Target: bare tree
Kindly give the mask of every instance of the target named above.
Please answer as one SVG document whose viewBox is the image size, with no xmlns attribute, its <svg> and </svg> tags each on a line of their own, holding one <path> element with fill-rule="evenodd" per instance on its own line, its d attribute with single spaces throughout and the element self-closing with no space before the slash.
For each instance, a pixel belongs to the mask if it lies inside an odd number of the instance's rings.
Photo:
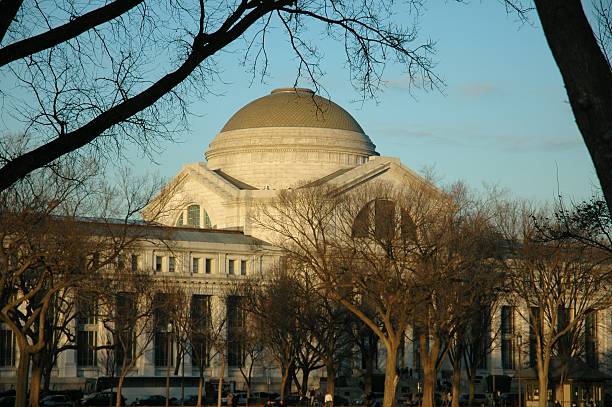
<svg viewBox="0 0 612 407">
<path fill-rule="evenodd" d="M 393 59 L 405 66 L 412 79 L 428 86 L 436 86 L 441 82 L 432 72 L 430 57 L 433 47 L 431 42 L 413 46 L 417 34 L 414 26 L 403 27 L 393 22 L 393 2 L 383 0 L 373 4 L 325 0 L 304 3 L 291 0 L 258 0 L 198 2 L 178 1 L 170 3 L 138 0 L 88 3 L 85 8 L 59 2 L 44 4 L 19 0 L 1 0 L 0 7 L 3 11 L 0 26 L 0 68 L 4 78 L 16 85 L 15 90 L 3 90 L 5 102 L 14 118 L 22 122 L 28 133 L 24 148 L 15 155 L 1 157 L 0 190 L 4 189 L 34 170 L 53 163 L 56 159 L 86 146 L 103 155 L 118 151 L 126 141 L 134 142 L 146 152 L 155 149 L 159 140 L 173 139 L 178 124 L 185 124 L 191 97 L 205 97 L 219 69 L 213 58 L 222 50 L 230 48 L 242 38 L 246 38 L 246 47 L 240 57 L 250 68 L 252 75 L 265 74 L 268 62 L 268 39 L 278 28 L 282 31 L 297 60 L 296 80 L 312 80 L 316 85 L 322 73 L 320 51 L 305 33 L 317 26 L 325 37 L 338 39 L 344 46 L 346 59 L 353 84 L 367 97 L 380 85 L 380 77 L 385 61 Z"/>
<path fill-rule="evenodd" d="M 165 305 L 158 295 L 158 290 L 148 270 L 123 270 L 119 269 L 104 276 L 103 280 L 98 282 L 97 299 L 98 303 L 97 307 L 98 313 L 97 317 L 104 326 L 107 339 L 112 345 L 114 354 L 113 359 L 114 363 L 113 370 L 118 376 L 116 407 L 120 407 L 123 382 L 129 371 L 135 367 L 138 360 L 147 350 L 153 342 L 156 334 L 154 327 L 155 319 L 158 315 L 159 311 L 164 309 Z"/>
<path fill-rule="evenodd" d="M 394 401 L 396 385 L 399 379 L 396 368 L 398 351 L 405 331 L 412 320 L 414 306 L 419 300 L 418 293 L 414 291 L 414 279 L 412 255 L 415 249 L 414 238 L 415 226 L 426 215 L 427 205 L 432 211 L 435 196 L 440 196 L 432 187 L 420 185 L 411 185 L 400 191 L 388 185 L 381 184 L 362 188 L 341 196 L 325 186 L 307 187 L 281 192 L 274 203 L 260 208 L 254 221 L 261 227 L 272 233 L 293 263 L 293 268 L 306 270 L 317 279 L 317 289 L 345 307 L 371 329 L 386 348 L 386 366 L 384 407 L 390 407 Z"/>
<path fill-rule="evenodd" d="M 551 359 L 558 351 L 558 347 L 568 344 L 592 313 L 610 306 L 612 295 L 610 280 L 611 271 L 608 259 L 600 250 L 571 241 L 563 240 L 551 241 L 543 239 L 534 221 L 534 212 L 515 209 L 517 213 L 505 213 L 506 219 L 518 219 L 521 223 L 512 239 L 512 258 L 506 262 L 508 283 L 512 291 L 512 301 L 517 304 L 516 311 L 528 327 L 535 340 L 535 366 L 537 370 L 540 394 L 546 395 L 549 382 L 549 370 Z M 540 407 L 546 407 L 547 397 L 541 397 L 539 403 Z M 540 215 L 540 226 L 544 216 Z"/>
</svg>

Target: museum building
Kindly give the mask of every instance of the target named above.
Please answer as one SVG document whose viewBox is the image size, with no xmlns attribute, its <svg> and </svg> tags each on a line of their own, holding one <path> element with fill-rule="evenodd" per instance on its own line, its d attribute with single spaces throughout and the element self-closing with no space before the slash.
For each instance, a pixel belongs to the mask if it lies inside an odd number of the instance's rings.
<svg viewBox="0 0 612 407">
<path fill-rule="evenodd" d="M 427 182 L 395 158 L 380 156 L 374 144 L 356 120 L 343 108 L 307 89 L 295 88 L 280 88 L 245 105 L 228 120 L 204 153 L 205 161 L 188 164 L 166 185 L 143 213 L 145 219 L 162 203 L 170 209 L 158 221 L 166 228 L 174 228 L 172 251 L 154 239 L 139 243 L 129 252 L 129 260 L 133 267 L 151 271 L 156 277 L 173 279 L 189 286 L 195 298 L 205 301 L 212 308 L 232 315 L 236 304 L 227 291 L 234 281 L 265 270 L 278 262 L 280 251 L 272 245 L 273 237 L 253 224 L 250 215 L 257 206 L 273 200 L 279 191 L 307 183 L 326 184 L 341 192 L 346 192 L 368 183 L 381 181 L 398 185 Z M 80 387 L 87 379 L 107 375 L 103 359 L 93 348 L 103 340 L 103 328 L 94 321 L 75 321 L 77 345 L 75 350 L 67 350 L 60 355 L 54 374 L 57 387 Z M 510 307 L 501 307 L 499 313 L 493 320 L 502 325 L 498 342 L 482 367 L 482 375 L 513 375 L 517 366 L 516 330 L 524 329 Z M 168 357 L 167 337 L 160 335 L 138 361 L 132 375 L 151 376 L 165 376 L 172 357 Z M 12 332 L 0 324 L 0 389 L 10 387 L 14 376 L 17 352 Z M 604 334 L 612 329 L 611 313 L 607 312 L 591 325 L 592 357 L 612 352 L 612 335 Z M 224 376 L 241 390 L 243 380 L 237 365 L 240 359 L 230 350 Z M 263 387 L 278 381 L 279 370 L 260 366 L 254 372 L 255 386 Z M 412 342 L 407 340 L 400 364 L 418 370 L 418 353 Z M 182 369 L 186 376 L 198 376 L 198 370 L 188 354 L 184 358 Z M 206 370 L 206 377 L 218 377 L 220 370 L 219 362 L 212 359 Z M 378 368 L 384 373 L 384 355 L 380 355 Z"/>
</svg>

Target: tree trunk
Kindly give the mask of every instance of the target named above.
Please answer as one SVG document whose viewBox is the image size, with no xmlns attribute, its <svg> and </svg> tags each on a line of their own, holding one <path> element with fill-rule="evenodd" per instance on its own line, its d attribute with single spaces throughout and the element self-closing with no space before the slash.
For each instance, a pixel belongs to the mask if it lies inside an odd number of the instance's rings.
<svg viewBox="0 0 612 407">
<path fill-rule="evenodd" d="M 538 407 L 548 407 L 547 399 L 548 397 L 548 377 L 550 361 L 550 352 L 546 350 L 540 353 L 542 355 L 540 359 L 537 364 L 538 370 L 539 399 L 538 403 Z"/>
<path fill-rule="evenodd" d="M 423 372 L 423 384 L 422 407 L 435 407 L 435 401 L 434 397 L 435 393 L 436 377 L 436 359 L 438 355 L 439 347 L 439 341 L 435 340 L 431 342 L 430 349 L 427 349 L 427 339 L 425 334 L 421 334 L 419 337 L 420 355 Z"/>
<path fill-rule="evenodd" d="M 203 372 L 200 368 L 200 375 L 198 383 L 198 392 L 197 403 L 197 407 L 202 407 L 203 390 L 204 384 L 203 376 Z"/>
<path fill-rule="evenodd" d="M 125 377 L 127 373 L 127 369 L 123 369 L 120 373 L 118 383 L 116 389 L 116 400 L 115 407 L 121 407 L 122 391 L 123 385 Z M 112 401 L 112 396 L 111 399 Z"/>
<path fill-rule="evenodd" d="M 452 390 L 451 407 L 459 407 L 459 401 L 461 381 L 461 363 L 460 358 L 456 358 L 459 360 L 456 360 L 453 367 L 452 384 Z"/>
<path fill-rule="evenodd" d="M 472 402 L 474 398 L 475 390 L 475 385 L 473 377 L 470 381 L 469 386 L 469 391 L 468 396 L 469 404 L 471 407 Z"/>
<path fill-rule="evenodd" d="M 42 387 L 42 375 L 43 371 L 41 366 L 42 358 L 40 354 L 35 354 L 32 358 L 32 366 L 30 380 L 30 394 L 29 407 L 39 407 L 40 395 Z"/>
<path fill-rule="evenodd" d="M 283 399 L 285 398 L 287 383 L 288 383 L 291 371 L 291 366 L 286 366 L 288 367 L 282 368 L 282 373 L 280 389 L 280 398 Z"/>
<path fill-rule="evenodd" d="M 17 370 L 16 383 L 16 394 L 15 407 L 26 407 L 27 403 L 28 384 L 28 380 L 30 363 L 30 354 L 25 350 L 25 346 L 19 346 L 19 358 Z"/>
<path fill-rule="evenodd" d="M 397 341 L 389 341 L 386 347 L 387 354 L 386 357 L 385 380 L 383 407 L 393 407 L 395 403 L 395 396 L 397 384 L 399 380 L 397 373 L 397 356 L 399 345 L 399 340 Z"/>
<path fill-rule="evenodd" d="M 51 372 L 52 374 L 53 364 L 55 363 L 46 363 L 43 368 L 43 395 L 48 395 L 50 390 Z"/>
<path fill-rule="evenodd" d="M 221 370 L 218 384 L 217 401 L 217 407 L 221 407 L 222 403 L 222 397 L 223 381 L 225 373 L 225 356 L 223 352 L 221 352 Z"/>
<path fill-rule="evenodd" d="M 609 167 L 612 160 L 612 78 L 609 65 L 602 51 L 598 45 L 592 29 L 586 17 L 580 0 L 535 0 L 536 8 L 548 43 L 556 63 L 560 70 L 576 122 L 591 156 L 609 209 L 612 213 L 612 172 Z"/>
<path fill-rule="evenodd" d="M 328 393 L 332 395 L 332 407 L 334 406 L 335 400 L 334 393 L 335 395 L 335 393 L 336 370 L 334 364 L 329 362 L 326 366 L 327 381 L 326 383 L 327 389 L 326 393 Z"/>
<path fill-rule="evenodd" d="M 305 369 L 302 369 L 302 379 L 301 386 L 300 384 L 301 390 L 300 395 L 304 398 L 307 394 L 308 390 L 308 386 L 310 371 L 311 370 L 307 368 L 303 368 Z"/>
</svg>

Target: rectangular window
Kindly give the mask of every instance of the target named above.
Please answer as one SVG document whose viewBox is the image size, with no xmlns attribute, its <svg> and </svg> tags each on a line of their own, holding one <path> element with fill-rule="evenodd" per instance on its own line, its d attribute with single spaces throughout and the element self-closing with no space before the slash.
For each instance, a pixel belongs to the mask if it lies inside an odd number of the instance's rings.
<svg viewBox="0 0 612 407">
<path fill-rule="evenodd" d="M 79 292 L 76 302 L 76 311 L 75 316 L 77 328 L 77 364 L 80 366 L 96 366 L 97 327 L 96 322 L 96 301 L 85 292 Z"/>
<path fill-rule="evenodd" d="M 89 330 L 79 330 L 77 333 L 77 364 L 80 366 L 96 366 L 96 332 Z"/>
<path fill-rule="evenodd" d="M 96 313 L 97 313 L 95 300 L 90 297 L 87 293 L 79 292 L 78 297 L 76 303 L 76 320 L 77 326 L 85 328 L 87 324 L 88 325 L 96 324 Z"/>
<path fill-rule="evenodd" d="M 207 274 L 211 274 L 212 270 L 212 259 L 208 258 L 206 258 L 205 261 L 205 273 Z"/>
<path fill-rule="evenodd" d="M 168 259 L 168 272 L 175 272 L 176 262 L 176 261 L 175 257 L 170 256 Z"/>
<path fill-rule="evenodd" d="M 588 365 L 593 368 L 598 368 L 598 357 L 597 353 L 598 349 L 597 344 L 597 314 L 595 311 L 587 315 L 585 322 L 584 347 L 585 345 L 585 360 Z"/>
<path fill-rule="evenodd" d="M 191 318 L 191 342 L 192 362 L 193 366 L 200 368 L 208 367 L 210 364 L 210 348 L 208 339 L 209 335 L 210 307 L 210 296 L 206 295 L 193 295 L 191 299 L 190 320 Z"/>
<path fill-rule="evenodd" d="M 539 307 L 531 307 L 531 311 L 529 317 L 529 367 L 536 367 L 537 353 L 537 333 L 542 333 L 542 328 L 540 318 L 540 311 Z"/>
<path fill-rule="evenodd" d="M 244 345 L 244 312 L 242 306 L 242 299 L 237 296 L 229 296 L 227 299 L 227 315 L 228 329 L 227 333 L 228 343 L 228 366 L 238 367 L 239 366 L 243 366 L 245 356 Z"/>
<path fill-rule="evenodd" d="M 228 260 L 228 274 L 232 275 L 235 274 L 235 260 Z"/>
<path fill-rule="evenodd" d="M 123 271 L 125 267 L 125 255 L 121 253 L 117 255 L 117 267 L 118 269 Z"/>
<path fill-rule="evenodd" d="M 240 274 L 242 275 L 246 275 L 247 273 L 247 261 L 245 260 L 241 260 L 240 265 Z"/>
<path fill-rule="evenodd" d="M 172 366 L 173 345 L 172 336 L 172 330 L 171 319 L 168 310 L 167 304 L 169 304 L 171 300 L 170 296 L 166 294 L 156 294 L 154 300 L 154 323 L 155 329 L 154 346 L 155 366 L 162 367 Z"/>
<path fill-rule="evenodd" d="M 196 257 L 193 257 L 192 260 L 192 273 L 196 274 L 200 272 L 199 271 L 200 258 Z"/>
<path fill-rule="evenodd" d="M 158 272 L 162 272 L 163 268 L 163 257 L 161 256 L 155 256 L 155 271 Z"/>
<path fill-rule="evenodd" d="M 11 366 L 15 366 L 15 341 L 13 333 L 10 329 L 2 328 L 0 326 L 0 366 L 6 367 Z"/>
<path fill-rule="evenodd" d="M 514 351 L 514 311 L 512 306 L 502 306 L 501 311 L 501 342 L 502 364 L 502 369 L 515 369 L 514 358 L 515 360 Z"/>
<path fill-rule="evenodd" d="M 116 356 L 115 358 L 116 366 L 122 366 L 124 358 L 130 361 L 134 358 L 136 349 L 135 346 L 135 335 L 134 326 L 137 320 L 137 311 L 135 297 L 132 293 L 123 292 L 116 295 L 116 327 L 114 335 L 115 350 Z"/>
<path fill-rule="evenodd" d="M 139 256 L 134 254 L 132 254 L 131 257 L 131 270 L 132 272 L 136 272 L 138 269 L 139 260 Z"/>
</svg>

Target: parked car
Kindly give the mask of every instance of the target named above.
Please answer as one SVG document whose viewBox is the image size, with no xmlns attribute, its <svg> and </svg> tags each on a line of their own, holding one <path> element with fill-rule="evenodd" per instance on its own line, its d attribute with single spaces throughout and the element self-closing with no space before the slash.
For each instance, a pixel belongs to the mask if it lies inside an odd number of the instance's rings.
<svg viewBox="0 0 612 407">
<path fill-rule="evenodd" d="M 195 395 L 190 395 L 185 397 L 183 401 L 182 405 L 187 406 L 196 406 L 198 398 L 197 394 Z M 216 405 L 216 399 L 211 396 L 206 396 L 206 398 L 203 394 L 202 405 Z M 181 404 L 178 400 L 175 405 L 179 405 Z"/>
<path fill-rule="evenodd" d="M 68 396 L 64 395 L 50 395 L 43 398 L 40 402 L 41 407 L 73 407 L 74 403 Z"/>
<path fill-rule="evenodd" d="M 350 406 L 351 404 L 348 398 L 345 397 L 341 395 L 334 395 L 334 406 Z"/>
<path fill-rule="evenodd" d="M 5 397 L 0 397 L 0 407 L 14 407 L 15 405 L 15 401 L 16 397 L 14 396 L 3 396 Z"/>
<path fill-rule="evenodd" d="M 134 406 L 166 406 L 166 397 L 159 395 L 151 395 L 143 398 L 138 399 L 131 404 Z M 169 405 L 177 405 L 177 400 L 174 398 L 170 398 Z M 197 402 L 197 395 L 196 400 Z"/>
<path fill-rule="evenodd" d="M 101 406 L 106 407 L 110 405 L 116 405 L 117 396 L 117 392 L 100 392 L 96 393 L 92 393 L 86 396 L 80 400 L 79 405 L 82 406 Z M 120 405 L 125 406 L 125 398 L 121 395 Z"/>
<path fill-rule="evenodd" d="M 482 393 L 474 393 L 472 403 L 472 407 L 482 407 L 480 406 L 488 407 L 491 405 L 489 395 Z M 461 394 L 459 398 L 459 405 L 462 407 L 467 407 L 469 404 L 469 394 Z"/>
<path fill-rule="evenodd" d="M 166 397 L 159 395 L 151 395 L 143 398 L 138 399 L 131 404 L 137 406 L 166 406 Z M 169 405 L 176 405 L 178 401 L 174 398 L 170 398 Z"/>
<path fill-rule="evenodd" d="M 299 395 L 295 394 L 292 394 L 285 396 L 284 401 L 285 399 L 285 406 L 298 406 L 307 405 L 308 401 L 306 398 L 303 398 Z M 273 404 L 275 406 L 279 406 L 280 404 L 281 397 L 279 396 L 274 399 Z"/>
<path fill-rule="evenodd" d="M 499 398 L 499 403 L 500 407 L 517 407 L 519 404 L 519 398 L 517 393 L 502 393 Z"/>
</svg>

